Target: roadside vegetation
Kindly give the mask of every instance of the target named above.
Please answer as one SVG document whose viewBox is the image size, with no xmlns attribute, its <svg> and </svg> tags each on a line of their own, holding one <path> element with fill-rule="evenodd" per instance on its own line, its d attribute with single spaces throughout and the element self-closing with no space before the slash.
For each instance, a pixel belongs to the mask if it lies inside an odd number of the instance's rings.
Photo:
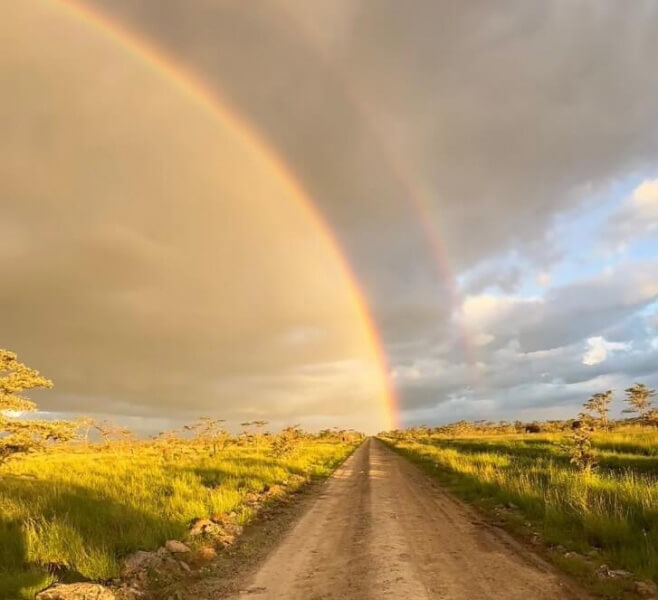
<svg viewBox="0 0 658 600">
<path fill-rule="evenodd" d="M 495 521 L 525 536 L 530 542 L 542 547 L 556 563 L 590 583 L 593 589 L 611 597 L 625 592 L 655 597 L 658 577 L 658 414 L 651 406 L 655 393 L 641 383 L 625 390 L 626 411 L 633 415 L 630 419 L 613 421 L 607 415 L 614 395 L 610 391 L 595 395 L 585 403 L 583 412 L 574 420 L 525 423 L 462 422 L 435 428 L 422 427 L 380 434 L 380 439 L 436 476 L 452 491 L 489 513 Z"/>
<path fill-rule="evenodd" d="M 312 478 L 328 476 L 362 440 L 362 435 L 352 431 L 327 430 L 314 435 L 293 426 L 273 435 L 267 432 L 265 421 L 242 423 L 239 435 L 227 432 L 223 420 L 205 416 L 178 431 L 164 432 L 149 440 L 137 440 L 123 427 L 85 417 L 73 421 L 57 422 L 28 419 L 23 415 L 37 407 L 22 394 L 35 387 L 52 387 L 51 382 L 19 362 L 14 354 L 0 350 L 0 598 L 30 598 L 54 581 L 109 581 L 118 577 L 126 559 L 136 551 L 153 551 L 163 546 L 167 540 L 184 541 L 190 548 L 189 558 L 194 556 L 194 549 L 205 550 L 205 556 L 232 544 L 243 528 L 263 507 L 295 491 Z"/>
</svg>

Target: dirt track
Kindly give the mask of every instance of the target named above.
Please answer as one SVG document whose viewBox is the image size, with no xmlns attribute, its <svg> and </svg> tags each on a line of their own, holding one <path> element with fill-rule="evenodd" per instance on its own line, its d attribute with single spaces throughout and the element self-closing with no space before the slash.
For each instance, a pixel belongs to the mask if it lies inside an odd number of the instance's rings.
<svg viewBox="0 0 658 600">
<path fill-rule="evenodd" d="M 476 600 L 480 599 L 523 600 L 584 599 L 586 595 L 575 590 L 547 565 L 505 534 L 485 524 L 475 513 L 447 495 L 424 473 L 377 441 L 368 439 L 344 464 L 326 484 L 317 499 L 250 580 L 241 586 L 241 592 L 232 598 L 252 598 L 256 600 L 371 600 L 388 599 L 411 600 Z"/>
</svg>

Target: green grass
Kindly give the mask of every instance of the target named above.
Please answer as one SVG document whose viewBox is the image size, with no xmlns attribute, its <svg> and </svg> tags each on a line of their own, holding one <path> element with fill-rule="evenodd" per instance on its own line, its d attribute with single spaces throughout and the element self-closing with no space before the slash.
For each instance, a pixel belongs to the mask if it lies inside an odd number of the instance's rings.
<svg viewBox="0 0 658 600">
<path fill-rule="evenodd" d="M 569 463 L 568 451 L 564 448 L 565 436 L 560 434 L 500 435 L 469 438 L 426 437 L 413 440 L 383 439 L 398 451 L 420 464 L 440 478 L 449 488 L 463 498 L 489 508 L 510 503 L 518 507 L 516 516 L 522 522 L 530 522 L 546 543 L 553 546 L 560 545 L 584 555 L 596 551 L 596 564 L 603 563 L 633 572 L 639 578 L 658 580 L 658 433 L 636 430 L 627 432 L 594 434 L 593 445 L 598 450 L 600 466 L 593 474 L 586 476 L 576 471 Z"/>
<path fill-rule="evenodd" d="M 255 513 L 245 502 L 247 494 L 262 492 L 275 483 L 293 491 L 310 478 L 327 476 L 353 449 L 354 445 L 313 440 L 305 442 L 289 459 L 274 459 L 265 451 L 257 453 L 253 447 L 231 446 L 214 459 L 203 453 L 196 453 L 168 462 L 154 448 L 140 447 L 135 451 L 61 451 L 19 459 L 4 466 L 0 471 L 0 598 L 27 599 L 56 579 L 71 580 L 108 580 L 118 575 L 122 558 L 136 550 L 154 550 L 168 539 L 182 539 L 192 518 L 235 512 L 238 522 L 246 523 Z"/>
</svg>

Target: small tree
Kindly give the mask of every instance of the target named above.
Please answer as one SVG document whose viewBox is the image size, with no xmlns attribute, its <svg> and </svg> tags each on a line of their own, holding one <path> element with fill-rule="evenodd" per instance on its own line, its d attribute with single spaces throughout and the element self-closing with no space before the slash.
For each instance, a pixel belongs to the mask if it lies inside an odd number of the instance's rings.
<svg viewBox="0 0 658 600">
<path fill-rule="evenodd" d="M 16 354 L 0 348 L 0 464 L 16 454 L 29 452 L 43 446 L 48 441 L 67 441 L 73 438 L 75 433 L 75 426 L 69 422 L 57 421 L 25 420 L 18 418 L 20 413 L 36 411 L 36 404 L 22 394 L 26 391 L 38 388 L 53 388 L 53 383 L 35 370 L 19 362 Z"/>
<path fill-rule="evenodd" d="M 294 452 L 303 438 L 304 434 L 299 425 L 293 425 L 285 428 L 278 434 L 273 439 L 271 450 L 273 456 L 280 458 L 288 456 Z"/>
<path fill-rule="evenodd" d="M 10 411 L 15 412 L 31 412 L 36 410 L 36 405 L 30 400 L 22 395 L 24 391 L 37 388 L 53 388 L 53 382 L 43 376 L 37 371 L 19 362 L 16 354 L 7 350 L 0 349 L 0 412 Z"/>
<path fill-rule="evenodd" d="M 263 432 L 261 430 L 270 422 L 263 420 L 256 420 L 254 421 L 241 423 L 241 425 L 244 429 L 247 436 L 252 436 L 255 441 L 257 455 L 260 455 L 260 443 L 264 436 Z M 249 433 L 248 428 L 254 426 L 255 430 L 252 435 Z"/>
<path fill-rule="evenodd" d="M 224 449 L 230 438 L 230 434 L 223 427 L 225 420 L 205 416 L 199 418 L 196 422 L 190 425 L 185 425 L 183 429 L 194 432 L 195 440 L 205 446 L 209 446 L 211 456 L 216 456 L 220 451 Z"/>
<path fill-rule="evenodd" d="M 109 447 L 113 441 L 122 442 L 126 442 L 132 438 L 132 431 L 126 427 L 119 425 L 107 420 L 100 422 L 96 422 L 93 426 L 99 433 L 106 447 Z"/>
<path fill-rule="evenodd" d="M 597 415 L 600 424 L 603 428 L 607 428 L 609 423 L 608 414 L 608 406 L 611 402 L 613 393 L 612 390 L 608 390 L 608 391 L 592 395 L 584 405 L 585 409 Z"/>
<path fill-rule="evenodd" d="M 637 413 L 639 420 L 643 423 L 648 422 L 652 409 L 652 399 L 657 392 L 648 388 L 643 384 L 637 382 L 635 385 L 625 390 L 626 394 L 626 401 L 630 406 L 622 412 L 629 413 Z"/>
<path fill-rule="evenodd" d="M 573 430 L 571 435 L 572 445 L 567 448 L 570 453 L 570 463 L 580 470 L 584 475 L 590 475 L 592 470 L 596 467 L 597 463 L 596 455 L 592 447 L 591 438 L 591 434 L 593 430 L 593 421 L 591 416 L 586 414 L 581 413 L 579 423 Z"/>
<path fill-rule="evenodd" d="M 79 416 L 75 421 L 78 430 L 81 431 L 81 436 L 86 448 L 89 444 L 89 434 L 92 428 L 94 428 L 96 424 L 96 420 L 94 418 L 86 416 Z"/>
<path fill-rule="evenodd" d="M 588 476 L 597 463 L 596 456 L 592 448 L 591 439 L 591 431 L 584 428 L 577 428 L 572 435 L 573 443 L 571 454 L 570 463 L 576 466 L 582 472 Z"/>
<path fill-rule="evenodd" d="M 176 459 L 180 453 L 181 440 L 176 430 L 170 430 L 161 432 L 154 436 L 152 438 L 160 449 L 164 460 Z"/>
</svg>

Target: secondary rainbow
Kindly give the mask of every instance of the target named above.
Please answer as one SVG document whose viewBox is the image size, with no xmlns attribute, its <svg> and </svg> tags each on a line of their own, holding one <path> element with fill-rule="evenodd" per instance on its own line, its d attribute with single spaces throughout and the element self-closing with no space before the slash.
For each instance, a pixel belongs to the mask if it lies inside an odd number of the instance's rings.
<svg viewBox="0 0 658 600">
<path fill-rule="evenodd" d="M 477 352 L 468 327 L 460 317 L 463 298 L 453 270 L 448 260 L 448 254 L 441 237 L 433 212 L 435 192 L 431 191 L 431 186 L 423 185 L 421 178 L 413 174 L 414 170 L 400 152 L 396 151 L 395 146 L 388 141 L 373 117 L 375 113 L 369 109 L 361 94 L 351 80 L 344 76 L 322 46 L 314 42 L 305 30 L 298 23 L 291 11 L 282 4 L 281 9 L 305 43 L 307 48 L 323 63 L 324 73 L 330 73 L 350 104 L 354 108 L 369 134 L 375 139 L 375 144 L 386 164 L 388 171 L 404 193 L 403 199 L 416 217 L 424 241 L 436 269 L 436 273 L 448 293 L 453 317 L 457 320 L 457 331 L 462 349 L 475 386 L 478 387 Z"/>
<path fill-rule="evenodd" d="M 223 123 L 227 123 L 248 144 L 257 149 L 262 159 L 280 179 L 317 229 L 318 234 L 333 252 L 337 262 L 350 287 L 350 294 L 356 311 L 364 326 L 370 345 L 378 363 L 384 395 L 384 406 L 389 428 L 396 428 L 399 424 L 399 409 L 394 388 L 390 380 L 388 360 L 366 300 L 353 272 L 338 242 L 325 219 L 311 200 L 310 196 L 272 148 L 257 132 L 220 97 L 216 90 L 212 90 L 161 49 L 139 37 L 106 15 L 81 4 L 75 0 L 49 0 L 89 26 L 95 27 L 99 32 L 124 48 L 150 68 L 162 74 L 188 96 L 207 111 L 209 115 Z"/>
</svg>

